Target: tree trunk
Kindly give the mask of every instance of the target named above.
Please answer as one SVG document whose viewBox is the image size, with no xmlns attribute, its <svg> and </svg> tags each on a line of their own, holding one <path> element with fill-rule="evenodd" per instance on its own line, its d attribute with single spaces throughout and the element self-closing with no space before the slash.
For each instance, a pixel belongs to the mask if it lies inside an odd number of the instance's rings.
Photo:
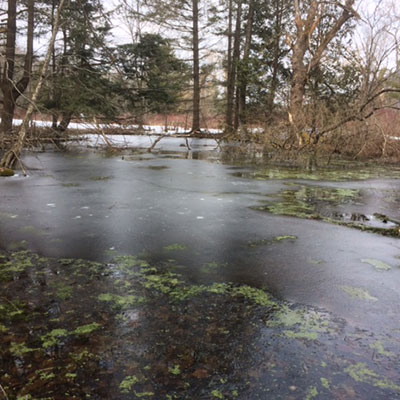
<svg viewBox="0 0 400 400">
<path fill-rule="evenodd" d="M 30 100 L 28 108 L 18 135 L 18 138 L 11 148 L 4 156 L 0 162 L 0 166 L 9 168 L 13 167 L 16 162 L 19 158 L 20 153 L 24 145 L 29 122 L 31 118 L 42 87 L 49 64 L 57 33 L 61 14 L 65 1 L 66 0 L 61 0 L 57 13 L 51 38 L 43 65 L 41 69 L 38 82 Z"/>
<path fill-rule="evenodd" d="M 193 36 L 192 40 L 193 50 L 193 110 L 192 131 L 193 133 L 200 132 L 200 73 L 199 50 L 199 37 L 198 22 L 199 16 L 198 5 L 198 0 L 192 0 L 193 32 L 192 31 Z"/>
<path fill-rule="evenodd" d="M 345 23 L 352 17 L 358 15 L 352 8 L 355 0 L 346 0 L 340 16 L 328 31 L 324 35 L 308 63 L 304 58 L 313 34 L 323 18 L 322 9 L 322 4 L 317 0 L 311 0 L 306 16 L 300 7 L 299 0 L 294 0 L 295 14 L 295 20 L 297 32 L 297 36 L 293 47 L 292 60 L 292 76 L 289 111 L 289 120 L 294 129 L 299 145 L 302 145 L 302 132 L 306 125 L 304 109 L 304 100 L 306 85 L 310 77 L 310 73 L 318 66 L 325 52 L 327 47 L 337 34 Z"/>
<path fill-rule="evenodd" d="M 281 49 L 280 48 L 280 42 L 282 35 L 282 29 L 283 7 L 281 0 L 275 0 L 275 14 L 274 35 L 274 40 L 272 68 L 272 72 L 271 83 L 269 93 L 267 100 L 267 114 L 269 115 L 269 119 L 271 119 L 274 108 L 275 99 L 276 91 L 278 87 L 278 83 L 279 62 Z"/>
<path fill-rule="evenodd" d="M 245 42 L 242 60 L 242 68 L 240 72 L 239 81 L 238 105 L 237 110 L 238 117 L 237 118 L 237 125 L 241 126 L 246 124 L 246 99 L 248 80 L 248 66 L 251 47 L 252 39 L 253 26 L 254 10 L 255 12 L 254 4 L 254 0 L 251 0 L 249 4 L 248 16 L 247 20 L 245 38 Z"/>
<path fill-rule="evenodd" d="M 237 5 L 237 9 L 235 31 L 234 38 L 233 53 L 231 63 L 231 70 L 229 75 L 229 79 L 227 83 L 227 98 L 226 121 L 226 130 L 229 134 L 233 131 L 234 103 L 237 67 L 240 55 L 240 38 L 241 24 L 242 2 L 243 1 L 239 0 Z"/>
<path fill-rule="evenodd" d="M 7 25 L 11 36 L 7 33 L 6 55 L 8 66 L 8 71 L 4 74 L 2 85 L 4 100 L 4 104 L 1 117 L 2 119 L 0 126 L 0 130 L 5 134 L 11 132 L 13 119 L 17 100 L 20 95 L 25 91 L 29 83 L 31 77 L 33 58 L 34 14 L 34 0 L 28 0 L 28 15 L 27 38 L 27 48 L 25 57 L 22 77 L 16 84 L 14 81 L 16 26 L 16 1 L 9 1 L 8 19 L 9 20 Z"/>
<path fill-rule="evenodd" d="M 12 129 L 12 124 L 15 106 L 15 102 L 13 98 L 13 84 L 15 61 L 16 30 L 16 0 L 8 0 L 7 25 L 7 31 L 5 55 L 5 62 L 3 68 L 3 74 L 1 82 L 1 86 L 4 102 L 1 114 L 0 130 L 3 135 L 10 133 Z"/>
</svg>

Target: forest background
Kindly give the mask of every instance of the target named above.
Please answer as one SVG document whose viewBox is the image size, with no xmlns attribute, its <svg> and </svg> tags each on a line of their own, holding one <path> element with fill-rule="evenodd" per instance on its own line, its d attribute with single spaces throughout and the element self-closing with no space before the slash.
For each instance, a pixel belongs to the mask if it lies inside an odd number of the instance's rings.
<svg viewBox="0 0 400 400">
<path fill-rule="evenodd" d="M 45 134 L 58 139 L 66 136 L 71 120 L 106 124 L 135 125 L 134 133 L 143 132 L 143 126 L 156 124 L 183 129 L 193 135 L 201 135 L 218 128 L 224 138 L 242 143 L 257 143 L 271 151 L 308 150 L 361 158 L 377 157 L 394 161 L 400 157 L 400 7 L 395 0 L 332 0 L 121 0 L 112 5 L 102 0 L 10 0 L 0 2 L 0 79 L 1 99 L 0 148 L 7 149 L 19 138 L 12 120 L 24 116 L 31 105 L 33 119 L 51 120 L 51 128 Z M 47 68 L 44 51 L 53 31 L 54 45 L 49 46 Z M 32 96 L 40 81 L 41 88 L 32 104 Z"/>
</svg>

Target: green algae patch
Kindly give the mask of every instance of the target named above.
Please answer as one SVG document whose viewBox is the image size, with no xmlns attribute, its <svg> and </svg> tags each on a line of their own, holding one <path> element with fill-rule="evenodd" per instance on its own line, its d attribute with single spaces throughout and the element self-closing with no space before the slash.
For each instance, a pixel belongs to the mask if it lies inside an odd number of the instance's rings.
<svg viewBox="0 0 400 400">
<path fill-rule="evenodd" d="M 120 308 L 124 309 L 140 305 L 146 302 L 146 300 L 143 296 L 127 295 L 123 296 L 115 294 L 109 293 L 105 293 L 98 296 L 98 300 L 103 302 L 110 303 L 116 308 Z"/>
<path fill-rule="evenodd" d="M 72 298 L 74 290 L 72 286 L 67 285 L 61 282 L 59 282 L 51 285 L 54 290 L 57 297 L 59 299 L 64 301 Z"/>
<path fill-rule="evenodd" d="M 59 345 L 60 345 L 65 338 L 69 335 L 69 332 L 65 329 L 55 329 L 50 332 L 46 334 L 41 337 L 42 343 L 43 348 L 47 349 L 54 346 Z"/>
<path fill-rule="evenodd" d="M 271 202 L 267 202 L 265 206 L 257 207 L 261 210 L 265 210 L 277 215 L 283 215 L 292 216 L 309 219 L 319 219 L 323 218 L 321 212 L 324 207 L 344 204 L 353 203 L 359 198 L 359 191 L 351 189 L 330 188 L 300 185 L 295 189 L 285 190 L 278 194 L 279 201 Z"/>
<path fill-rule="evenodd" d="M 91 179 L 89 180 L 96 181 L 105 181 L 109 180 L 113 178 L 113 176 L 94 176 L 88 179 Z"/>
<path fill-rule="evenodd" d="M 378 271 L 387 271 L 392 269 L 392 267 L 386 263 L 380 260 L 374 259 L 362 259 L 361 262 L 371 265 Z"/>
<path fill-rule="evenodd" d="M 274 315 L 273 319 L 267 322 L 267 327 L 280 327 L 283 329 L 283 333 L 286 337 L 294 339 L 317 340 L 321 334 L 327 334 L 334 335 L 339 328 L 334 323 L 329 320 L 329 316 L 327 314 L 317 311 L 304 308 L 291 308 L 287 305 L 283 304 Z"/>
<path fill-rule="evenodd" d="M 254 241 L 248 241 L 247 246 L 251 248 L 258 247 L 271 244 L 278 242 L 288 241 L 288 240 L 292 241 L 297 240 L 297 236 L 293 235 L 280 235 L 282 236 L 277 236 L 270 240 L 271 239 L 262 239 Z"/>
<path fill-rule="evenodd" d="M 223 394 L 223 393 L 218 390 L 214 390 L 211 392 L 211 396 L 212 394 L 213 398 L 218 399 L 223 399 L 225 398 Z"/>
<path fill-rule="evenodd" d="M 343 206 L 360 204 L 361 194 L 358 189 L 350 189 L 301 185 L 297 185 L 293 188 L 282 191 L 274 196 L 277 200 L 269 201 L 262 201 L 261 205 L 249 207 L 253 210 L 264 211 L 277 215 L 281 215 L 307 219 L 321 220 L 328 223 L 357 229 L 363 231 L 380 234 L 386 236 L 398 237 L 400 225 L 394 221 L 389 225 L 378 226 L 364 214 L 355 212 L 350 214 L 344 213 L 342 211 Z"/>
<path fill-rule="evenodd" d="M 357 363 L 350 366 L 345 369 L 345 372 L 349 374 L 355 381 L 369 384 L 375 387 L 392 390 L 396 392 L 400 393 L 400 385 L 396 384 L 387 378 L 381 376 L 374 371 L 368 368 L 366 363 Z"/>
<path fill-rule="evenodd" d="M 314 386 L 312 386 L 308 388 L 306 395 L 306 400 L 311 400 L 317 397 L 319 393 L 316 387 Z"/>
<path fill-rule="evenodd" d="M 37 349 L 27 347 L 25 343 L 18 343 L 12 342 L 10 345 L 10 346 L 9 350 L 11 354 L 17 357 L 22 357 L 28 353 L 36 351 Z"/>
<path fill-rule="evenodd" d="M 168 245 L 163 247 L 163 250 L 168 252 L 173 251 L 182 251 L 186 249 L 186 246 L 182 244 L 175 243 L 175 244 Z"/>
<path fill-rule="evenodd" d="M 383 343 L 380 341 L 378 341 L 368 346 L 372 349 L 378 354 L 382 356 L 389 357 L 394 357 L 395 355 L 393 352 L 387 351 L 384 347 Z"/>
<path fill-rule="evenodd" d="M 347 163 L 346 168 L 342 166 L 334 166 L 330 168 L 322 167 L 311 170 L 307 168 L 282 166 L 270 166 L 251 171 L 237 172 L 232 174 L 233 176 L 250 179 L 261 180 L 299 180 L 322 181 L 328 181 L 337 182 L 355 180 L 360 181 L 384 176 L 398 178 L 398 170 L 394 170 L 386 168 L 374 166 L 372 167 L 355 165 Z"/>
<path fill-rule="evenodd" d="M 231 291 L 232 295 L 236 297 L 241 296 L 261 306 L 268 307 L 272 307 L 276 306 L 276 303 L 269 294 L 264 290 L 244 285 L 245 286 L 236 287 L 232 288 Z"/>
<path fill-rule="evenodd" d="M 348 286 L 341 286 L 341 289 L 347 294 L 351 297 L 357 299 L 371 301 L 378 301 L 378 299 L 370 294 L 367 290 L 360 288 Z"/>
<path fill-rule="evenodd" d="M 12 253 L 9 258 L 2 258 L 0 266 L 0 281 L 8 281 L 13 279 L 17 277 L 22 273 L 31 268 L 39 261 L 39 256 L 30 252 L 27 250 L 21 250 Z"/>
<path fill-rule="evenodd" d="M 168 370 L 170 373 L 171 374 L 177 376 L 181 374 L 182 372 L 180 368 L 180 365 L 177 364 L 172 367 L 168 368 Z"/>
<path fill-rule="evenodd" d="M 274 241 L 280 242 L 281 241 L 292 240 L 296 240 L 297 238 L 297 236 L 293 235 L 283 235 L 281 236 L 276 236 L 274 239 Z"/>
<path fill-rule="evenodd" d="M 322 386 L 328 390 L 332 389 L 331 388 L 331 384 L 329 380 L 329 379 L 322 377 L 320 379 Z"/>
<path fill-rule="evenodd" d="M 120 383 L 119 387 L 121 392 L 127 394 L 131 392 L 135 384 L 139 383 L 139 379 L 135 376 L 128 376 L 124 378 L 124 380 Z"/>
<path fill-rule="evenodd" d="M 95 331 L 96 331 L 101 328 L 101 325 L 95 322 L 94 323 L 88 324 L 78 327 L 73 331 L 72 330 L 72 334 L 78 335 L 78 336 L 91 334 L 92 333 Z"/>
</svg>

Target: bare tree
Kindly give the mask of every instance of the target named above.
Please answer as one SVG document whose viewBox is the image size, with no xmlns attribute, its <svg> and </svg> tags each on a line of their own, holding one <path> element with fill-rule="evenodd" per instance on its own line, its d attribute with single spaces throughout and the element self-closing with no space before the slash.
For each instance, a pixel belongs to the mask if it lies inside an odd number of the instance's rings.
<svg viewBox="0 0 400 400">
<path fill-rule="evenodd" d="M 317 28 L 324 18 L 326 9 L 325 2 L 318 0 L 312 0 L 308 2 L 298 0 L 294 0 L 295 14 L 296 33 L 294 37 L 290 38 L 292 50 L 291 62 L 292 66 L 292 75 L 290 92 L 289 119 L 294 129 L 299 144 L 302 145 L 302 139 L 301 132 L 304 128 L 304 116 L 303 109 L 306 85 L 310 78 L 310 74 L 320 63 L 325 53 L 328 46 L 338 33 L 346 22 L 351 18 L 358 15 L 352 8 L 355 0 L 346 0 L 344 4 L 339 2 L 335 2 L 336 7 L 341 10 L 330 27 L 319 41 L 319 46 L 310 54 L 310 43 Z"/>
<path fill-rule="evenodd" d="M 22 124 L 18 134 L 18 138 L 9 151 L 6 152 L 0 163 L 0 167 L 12 168 L 18 159 L 25 142 L 26 134 L 28 129 L 29 121 L 30 121 L 38 99 L 40 94 L 41 89 L 46 77 L 46 74 L 50 61 L 59 26 L 60 17 L 64 4 L 67 0 L 61 0 L 58 9 L 55 19 L 52 34 L 44 62 L 40 71 L 39 79 L 31 97 L 29 100 L 29 105 Z"/>
</svg>

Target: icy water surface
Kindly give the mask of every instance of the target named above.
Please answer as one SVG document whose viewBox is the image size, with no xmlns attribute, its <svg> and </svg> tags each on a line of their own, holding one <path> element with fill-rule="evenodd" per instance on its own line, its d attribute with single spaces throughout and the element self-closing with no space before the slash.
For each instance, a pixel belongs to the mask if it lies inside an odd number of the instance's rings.
<svg viewBox="0 0 400 400">
<path fill-rule="evenodd" d="M 195 153 L 198 159 L 185 159 L 185 152 L 108 156 L 93 153 L 45 154 L 25 157 L 30 177 L 3 178 L 0 182 L 0 352 L 0 398 L 20 399 L 400 399 L 400 248 L 399 244 L 400 198 L 399 171 L 369 168 L 319 169 L 312 171 L 251 165 L 244 166 L 219 161 L 220 155 Z"/>
</svg>

